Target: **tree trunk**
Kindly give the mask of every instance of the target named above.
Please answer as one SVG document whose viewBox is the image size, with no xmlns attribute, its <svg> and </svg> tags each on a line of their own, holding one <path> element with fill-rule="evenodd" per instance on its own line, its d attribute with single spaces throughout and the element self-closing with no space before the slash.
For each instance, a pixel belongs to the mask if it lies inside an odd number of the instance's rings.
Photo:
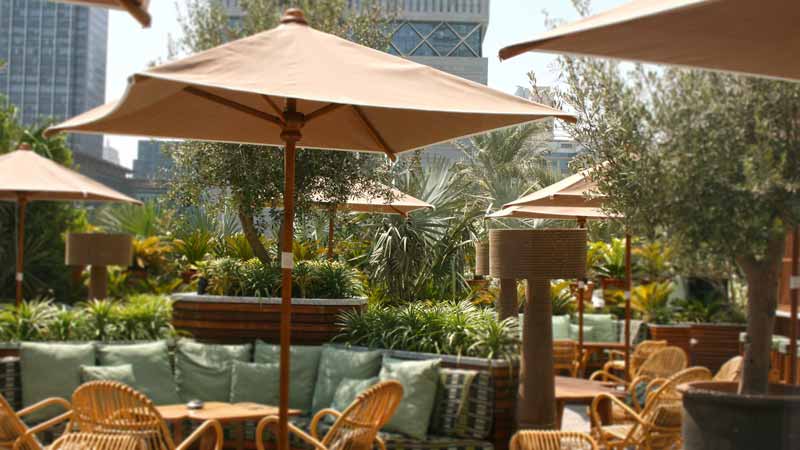
<svg viewBox="0 0 800 450">
<path fill-rule="evenodd" d="M 739 388 L 740 394 L 766 394 L 768 390 L 772 336 L 774 328 L 775 316 L 778 301 L 780 272 L 785 243 L 785 233 L 773 238 L 768 243 L 767 251 L 763 259 L 757 260 L 750 256 L 742 256 L 737 258 L 737 262 L 744 272 L 748 286 L 748 312 L 747 339 L 742 376 Z"/>
<path fill-rule="evenodd" d="M 268 252 L 260 238 L 260 234 L 254 224 L 253 217 L 241 209 L 238 210 L 238 215 L 244 235 L 255 255 L 262 263 L 267 264 L 272 263 Z"/>
</svg>

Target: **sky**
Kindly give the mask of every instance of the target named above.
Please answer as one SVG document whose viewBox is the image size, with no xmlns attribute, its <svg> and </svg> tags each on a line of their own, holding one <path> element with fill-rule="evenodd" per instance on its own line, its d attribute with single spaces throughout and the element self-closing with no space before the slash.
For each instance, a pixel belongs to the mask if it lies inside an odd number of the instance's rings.
<svg viewBox="0 0 800 450">
<path fill-rule="evenodd" d="M 489 61 L 489 86 L 508 93 L 514 93 L 517 86 L 528 86 L 528 72 L 533 71 L 540 85 L 551 85 L 557 82 L 558 76 L 552 68 L 555 57 L 551 55 L 527 53 L 501 63 L 497 56 L 499 49 L 507 45 L 530 39 L 538 33 L 545 31 L 545 9 L 550 17 L 570 21 L 578 18 L 570 0 L 492 0 L 489 25 L 483 47 L 483 54 Z M 121 98 L 125 90 L 128 76 L 147 67 L 154 62 L 167 59 L 169 39 L 180 36 L 179 16 L 178 11 L 185 6 L 187 0 L 158 0 L 150 2 L 150 11 L 153 18 L 151 29 L 143 29 L 133 18 L 122 12 L 114 11 L 110 12 L 106 93 L 107 102 Z M 131 168 L 139 138 L 115 136 L 105 136 L 108 144 L 120 151 L 120 163 Z M 592 2 L 594 11 L 599 11 L 621 4 L 623 0 L 596 0 Z"/>
</svg>

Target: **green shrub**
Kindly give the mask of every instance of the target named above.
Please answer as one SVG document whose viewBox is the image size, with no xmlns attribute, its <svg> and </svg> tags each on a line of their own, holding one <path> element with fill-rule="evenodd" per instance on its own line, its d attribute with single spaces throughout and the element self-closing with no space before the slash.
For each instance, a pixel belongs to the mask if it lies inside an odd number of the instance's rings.
<svg viewBox="0 0 800 450">
<path fill-rule="evenodd" d="M 206 262 L 203 266 L 203 274 L 208 280 L 207 292 L 213 295 L 247 296 L 260 297 L 281 296 L 281 269 L 275 265 L 264 264 L 255 257 L 245 261 L 234 258 L 220 258 Z M 324 299 L 357 297 L 363 295 L 362 285 L 358 271 L 341 262 L 334 261 L 306 260 L 296 262 L 292 273 L 293 279 L 293 296 L 300 298 L 319 298 Z"/>
<path fill-rule="evenodd" d="M 341 342 L 361 346 L 463 356 L 511 359 L 519 354 L 519 333 L 516 317 L 497 322 L 493 310 L 478 307 L 468 302 L 414 303 L 403 306 L 371 306 L 362 312 L 346 312 L 341 315 L 338 322 L 343 331 L 336 339 Z"/>
</svg>

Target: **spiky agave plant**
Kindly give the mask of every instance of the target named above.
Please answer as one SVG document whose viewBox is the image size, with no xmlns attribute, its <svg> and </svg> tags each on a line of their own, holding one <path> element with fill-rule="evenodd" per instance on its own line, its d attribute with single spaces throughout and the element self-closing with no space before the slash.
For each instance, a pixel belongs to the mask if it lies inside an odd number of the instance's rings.
<svg viewBox="0 0 800 450">
<path fill-rule="evenodd" d="M 24 301 L 18 306 L 8 306 L 0 312 L 0 333 L 5 341 L 36 341 L 46 339 L 49 327 L 56 318 L 59 309 L 53 305 L 52 300 L 46 299 L 36 299 L 38 300 Z"/>
</svg>

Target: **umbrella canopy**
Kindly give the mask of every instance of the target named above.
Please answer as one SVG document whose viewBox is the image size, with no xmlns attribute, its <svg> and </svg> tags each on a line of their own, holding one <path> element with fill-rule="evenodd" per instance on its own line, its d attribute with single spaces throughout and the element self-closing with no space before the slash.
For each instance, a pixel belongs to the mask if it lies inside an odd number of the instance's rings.
<svg viewBox="0 0 800 450">
<path fill-rule="evenodd" d="M 557 207 L 559 208 L 570 207 L 599 209 L 602 205 L 603 197 L 597 195 L 595 182 L 590 179 L 591 169 L 587 169 L 559 181 L 504 205 L 502 211 L 508 207 L 517 206 Z M 595 195 L 591 199 L 589 195 Z"/>
<path fill-rule="evenodd" d="M 0 200 L 11 201 L 16 201 L 22 196 L 28 201 L 85 201 L 118 202 L 141 204 L 138 200 L 132 198 L 81 174 L 63 166 L 32 151 L 26 146 L 21 146 L 19 150 L 0 156 Z"/>
<path fill-rule="evenodd" d="M 147 12 L 150 0 L 53 0 L 57 2 L 77 4 L 98 7 L 117 9 L 126 11 L 130 14 L 145 28 L 149 27 L 151 23 L 151 18 L 148 12 Z"/>
<path fill-rule="evenodd" d="M 386 186 L 385 189 L 389 192 L 388 196 L 379 195 L 359 194 L 351 196 L 345 203 L 337 203 L 335 208 L 356 212 L 390 214 L 399 214 L 404 216 L 411 212 L 422 209 L 432 209 L 434 206 L 422 200 L 418 199 L 395 188 Z M 320 198 L 313 201 L 324 204 L 330 202 Z"/>
<path fill-rule="evenodd" d="M 493 213 L 485 216 L 491 218 L 507 218 L 505 217 L 518 218 L 549 219 L 573 219 L 582 222 L 588 219 L 590 220 L 605 219 L 614 217 L 600 208 L 576 206 L 567 206 L 563 207 L 555 206 L 509 206 L 501 209 Z"/>
<path fill-rule="evenodd" d="M 493 90 L 488 87 L 310 28 L 301 10 L 289 9 L 276 28 L 132 75 L 123 100 L 96 108 L 50 129 L 50 133 L 64 131 L 137 135 L 285 146 L 284 224 L 281 245 L 282 291 L 280 339 L 281 344 L 279 450 L 288 450 L 289 351 L 290 347 L 292 246 L 296 147 L 381 152 L 393 159 L 400 153 L 469 135 L 549 117 L 574 120 L 573 116 L 553 108 Z"/>
<path fill-rule="evenodd" d="M 16 272 L 16 304 L 20 303 L 23 297 L 24 261 L 24 229 L 26 204 L 31 201 L 88 201 L 119 202 L 141 204 L 138 200 L 131 198 L 87 177 L 65 167 L 32 151 L 28 145 L 22 144 L 19 150 L 0 156 L 0 201 L 14 201 L 18 204 Z"/>
<path fill-rule="evenodd" d="M 568 53 L 745 73 L 778 78 L 800 80 L 800 62 L 796 57 L 800 49 L 800 36 L 797 32 L 797 24 L 800 19 L 800 2 L 780 0 L 635 0 L 623 5 L 541 34 L 530 41 L 509 46 L 500 50 L 500 58 L 506 59 L 528 51 Z"/>
</svg>

